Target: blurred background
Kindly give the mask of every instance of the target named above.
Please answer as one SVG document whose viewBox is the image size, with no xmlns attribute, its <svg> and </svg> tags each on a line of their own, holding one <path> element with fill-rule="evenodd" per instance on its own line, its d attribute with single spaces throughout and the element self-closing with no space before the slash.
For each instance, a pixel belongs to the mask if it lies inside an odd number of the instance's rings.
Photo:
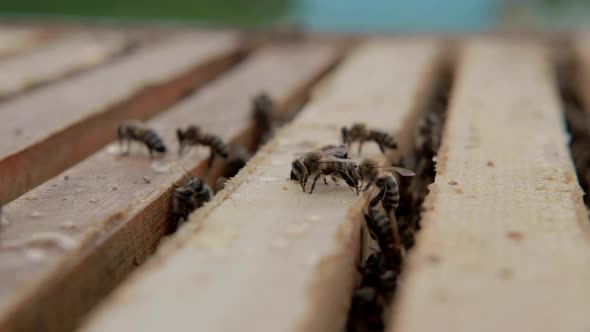
<svg viewBox="0 0 590 332">
<path fill-rule="evenodd" d="M 540 27 L 561 29 L 587 27 L 590 16 L 590 0 L 191 0 L 106 0 L 94 1 L 72 0 L 0 0 L 0 16 L 7 18 L 24 18 L 68 20 L 116 21 L 121 23 L 148 22 L 164 24 L 228 25 L 246 27 L 266 27 L 287 22 L 311 31 L 346 32 L 390 32 L 423 31 L 458 32 L 487 30 L 507 27 L 530 28 Z"/>
</svg>

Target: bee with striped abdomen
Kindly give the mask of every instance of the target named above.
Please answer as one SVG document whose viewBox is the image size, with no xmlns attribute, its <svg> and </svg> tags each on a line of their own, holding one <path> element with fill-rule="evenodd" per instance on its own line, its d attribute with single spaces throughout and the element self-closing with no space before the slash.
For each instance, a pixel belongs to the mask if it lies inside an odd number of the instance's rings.
<svg viewBox="0 0 590 332">
<path fill-rule="evenodd" d="M 358 154 L 361 155 L 362 147 L 365 141 L 373 141 L 378 144 L 380 151 L 385 155 L 385 149 L 397 149 L 397 144 L 392 135 L 382 131 L 374 129 L 368 129 L 366 125 L 361 123 L 354 123 L 350 128 L 344 127 L 341 128 L 341 132 L 343 144 L 347 145 L 349 147 L 354 142 L 359 142 Z"/>
<path fill-rule="evenodd" d="M 403 257 L 402 247 L 397 223 L 394 218 L 390 218 L 381 212 L 375 209 L 369 208 L 368 212 L 364 214 L 365 221 L 371 238 L 377 242 L 381 250 L 382 256 L 381 260 L 383 268 L 381 271 L 392 270 L 396 275 L 400 274 Z"/>
<path fill-rule="evenodd" d="M 140 121 L 128 121 L 120 124 L 117 130 L 118 138 L 121 148 L 123 148 L 124 142 L 127 141 L 127 149 L 121 154 L 125 155 L 129 154 L 131 141 L 139 141 L 144 143 L 148 149 L 151 158 L 153 158 L 153 150 L 164 154 L 167 150 L 166 147 L 161 139 L 154 130 L 147 127 Z"/>
<path fill-rule="evenodd" d="M 219 155 L 224 159 L 228 157 L 228 148 L 221 137 L 211 134 L 203 132 L 199 126 L 193 125 L 189 125 L 186 130 L 177 129 L 177 136 L 179 143 L 179 156 L 189 147 L 195 145 L 201 145 L 210 147 L 210 156 L 207 163 L 209 168 L 212 166 L 215 156 Z"/>
<path fill-rule="evenodd" d="M 309 193 L 312 193 L 316 184 L 320 177 L 324 177 L 324 183 L 327 184 L 326 176 L 330 176 L 333 181 L 337 182 L 338 178 L 343 179 L 350 187 L 358 190 L 358 183 L 349 174 L 348 170 L 353 167 L 355 162 L 347 158 L 348 156 L 348 149 L 344 146 L 337 146 L 330 145 L 322 147 L 320 150 L 309 152 L 295 159 L 292 163 L 291 178 L 299 181 L 303 191 L 306 192 L 306 187 L 309 177 L 313 176 L 313 182 Z"/>
<path fill-rule="evenodd" d="M 376 160 L 366 158 L 358 166 L 358 174 L 360 174 L 360 178 L 367 182 L 363 191 L 367 191 L 374 183 L 379 188 L 379 192 L 370 202 L 370 207 L 372 208 L 381 202 L 383 207 L 388 214 L 397 209 L 400 200 L 399 187 L 396 179 L 391 172 L 395 172 L 403 176 L 414 176 L 415 174 L 410 170 L 405 168 L 393 166 L 380 166 Z"/>
</svg>

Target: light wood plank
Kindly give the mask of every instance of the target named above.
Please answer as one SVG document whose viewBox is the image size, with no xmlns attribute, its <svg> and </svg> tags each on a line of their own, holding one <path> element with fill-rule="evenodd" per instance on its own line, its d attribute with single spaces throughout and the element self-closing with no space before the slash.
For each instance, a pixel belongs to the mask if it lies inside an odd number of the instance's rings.
<svg viewBox="0 0 590 332">
<path fill-rule="evenodd" d="M 357 51 L 314 96 L 313 101 L 292 124 L 280 132 L 210 204 L 195 213 L 188 224 L 168 243 L 144 269 L 118 290 L 82 331 L 159 331 L 170 328 L 176 331 L 341 331 L 346 318 L 355 275 L 355 263 L 359 252 L 360 204 L 365 200 L 354 194 L 344 185 L 319 186 L 312 195 L 303 193 L 298 183 L 287 180 L 291 162 L 296 155 L 318 146 L 339 141 L 339 127 L 362 119 L 370 125 L 401 133 L 423 101 L 424 93 L 431 82 L 439 49 L 431 42 L 393 42 L 373 42 Z M 367 146 L 367 155 L 377 155 L 377 148 Z"/>
<path fill-rule="evenodd" d="M 10 55 L 13 55 L 26 50 L 32 47 L 49 34 L 50 33 L 45 33 L 39 29 L 32 28 L 0 27 L 0 58 L 6 57 Z"/>
<path fill-rule="evenodd" d="M 205 159 L 208 153 L 206 149 L 196 149 L 178 161 L 175 129 L 195 122 L 208 131 L 219 134 L 227 140 L 236 139 L 246 142 L 251 131 L 250 100 L 261 91 L 266 91 L 275 98 L 282 109 L 290 108 L 300 101 L 314 82 L 338 58 L 337 48 L 331 45 L 304 44 L 269 48 L 256 54 L 216 81 L 149 122 L 163 138 L 171 150 L 167 156 L 152 163 L 152 168 L 145 147 L 138 145 L 129 158 L 119 158 L 118 144 L 114 142 L 89 158 L 9 204 L 4 208 L 4 218 L 10 222 L 0 233 L 0 330 L 36 331 L 36 326 L 43 326 L 43 331 L 59 331 L 70 330 L 84 313 L 152 252 L 167 229 L 169 219 L 171 192 L 174 183 L 183 183 L 184 172 L 180 165 L 199 174 L 203 172 Z M 41 236 L 50 237 L 55 242 L 39 243 L 33 240 Z"/>
<path fill-rule="evenodd" d="M 114 138 L 114 129 L 121 121 L 131 118 L 147 118 L 175 102 L 189 90 L 206 82 L 235 61 L 239 51 L 235 33 L 191 33 L 174 37 L 142 49 L 109 65 L 24 95 L 0 105 L 0 202 L 7 202 L 21 195 L 27 190 L 48 179 L 87 156 Z"/>
<path fill-rule="evenodd" d="M 394 321 L 389 331 L 415 332 L 420 331 L 587 331 L 590 325 L 587 309 L 590 304 L 590 226 L 567 146 L 567 140 L 553 74 L 545 48 L 532 42 L 485 39 L 469 42 L 465 47 L 438 159 L 436 179 L 428 198 L 427 210 L 422 219 L 423 227 L 407 267 Z"/>
<path fill-rule="evenodd" d="M 67 75 L 99 64 L 109 59 L 114 55 L 120 52 L 126 47 L 127 43 L 121 34 L 100 34 L 79 33 L 66 35 L 35 50 L 17 57 L 10 58 L 0 62 L 0 98 L 4 98 L 32 87 L 61 78 Z"/>
</svg>

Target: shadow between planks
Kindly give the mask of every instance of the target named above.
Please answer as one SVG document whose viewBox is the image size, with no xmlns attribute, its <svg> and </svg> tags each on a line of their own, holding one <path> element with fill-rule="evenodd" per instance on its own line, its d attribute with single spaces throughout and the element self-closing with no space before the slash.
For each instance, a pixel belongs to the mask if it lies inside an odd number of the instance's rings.
<svg viewBox="0 0 590 332">
<path fill-rule="evenodd" d="M 30 92 L 0 104 L 0 188 L 0 203 L 5 204 L 45 181 L 89 155 L 113 139 L 116 126 L 126 119 L 146 119 L 169 106 L 192 90 L 202 85 L 237 61 L 243 52 L 238 36 L 233 33 L 216 32 L 202 33 L 193 32 L 179 35 L 146 46 L 105 66 L 101 66 L 82 74 Z"/>
<path fill-rule="evenodd" d="M 209 204 L 191 215 L 191 221 L 159 249 L 157 254 L 109 297 L 84 326 L 83 331 L 158 331 L 171 327 L 178 331 L 202 330 L 207 331 L 245 330 L 252 331 L 342 331 L 347 317 L 360 249 L 360 234 L 362 211 L 368 197 L 356 196 L 345 185 L 319 184 L 314 194 L 302 193 L 298 183 L 288 180 L 291 161 L 298 155 L 308 150 L 339 141 L 340 127 L 356 121 L 365 121 L 370 126 L 394 132 L 403 153 L 411 148 L 414 125 L 434 84 L 440 66 L 441 46 L 430 40 L 370 41 L 350 55 L 314 92 L 310 102 L 292 123 L 279 132 Z M 380 157 L 377 147 L 366 145 L 364 157 Z M 367 109 L 371 109 L 372 116 L 367 116 Z"/>
<path fill-rule="evenodd" d="M 222 135 L 225 140 L 247 141 L 252 131 L 250 108 L 251 99 L 260 92 L 267 91 L 277 102 L 280 110 L 289 109 L 304 100 L 310 88 L 341 56 L 340 49 L 334 45 L 326 44 L 303 43 L 290 45 L 286 44 L 265 48 L 255 53 L 221 77 L 148 122 L 163 137 L 171 152 L 163 158 L 151 162 L 143 146 L 136 146 L 129 157 L 121 158 L 115 142 L 4 207 L 4 218 L 9 222 L 0 233 L 0 330 L 37 331 L 72 331 L 88 311 L 118 284 L 155 249 L 167 229 L 169 217 L 172 186 L 186 180 L 183 167 L 197 175 L 202 175 L 208 150 L 194 149 L 180 159 L 176 154 L 175 129 L 191 123 L 199 124 L 208 131 Z"/>
</svg>

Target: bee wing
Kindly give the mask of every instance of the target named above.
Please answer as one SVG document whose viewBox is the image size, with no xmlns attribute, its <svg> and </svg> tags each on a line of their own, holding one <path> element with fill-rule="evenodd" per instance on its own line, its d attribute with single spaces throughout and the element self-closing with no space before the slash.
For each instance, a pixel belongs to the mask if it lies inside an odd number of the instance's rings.
<svg viewBox="0 0 590 332">
<path fill-rule="evenodd" d="M 389 169 L 396 172 L 402 176 L 407 177 L 415 176 L 415 173 L 411 170 L 406 168 L 394 166 L 391 166 Z"/>
<path fill-rule="evenodd" d="M 352 163 L 356 164 L 356 161 L 349 159 L 345 159 L 332 156 L 324 156 L 317 162 L 320 163 L 334 163 L 332 162 L 341 163 Z"/>
<path fill-rule="evenodd" d="M 324 149 L 321 150 L 323 154 L 327 155 L 336 156 L 345 156 L 348 152 L 348 148 L 344 145 L 339 145 L 341 146 L 332 147 L 328 148 L 324 150 Z"/>
<path fill-rule="evenodd" d="M 402 176 L 407 177 L 415 176 L 415 173 L 411 170 L 406 168 L 394 166 L 388 166 L 382 165 L 384 166 L 376 166 L 371 168 L 381 168 L 385 170 L 392 171 L 396 172 Z"/>
</svg>

